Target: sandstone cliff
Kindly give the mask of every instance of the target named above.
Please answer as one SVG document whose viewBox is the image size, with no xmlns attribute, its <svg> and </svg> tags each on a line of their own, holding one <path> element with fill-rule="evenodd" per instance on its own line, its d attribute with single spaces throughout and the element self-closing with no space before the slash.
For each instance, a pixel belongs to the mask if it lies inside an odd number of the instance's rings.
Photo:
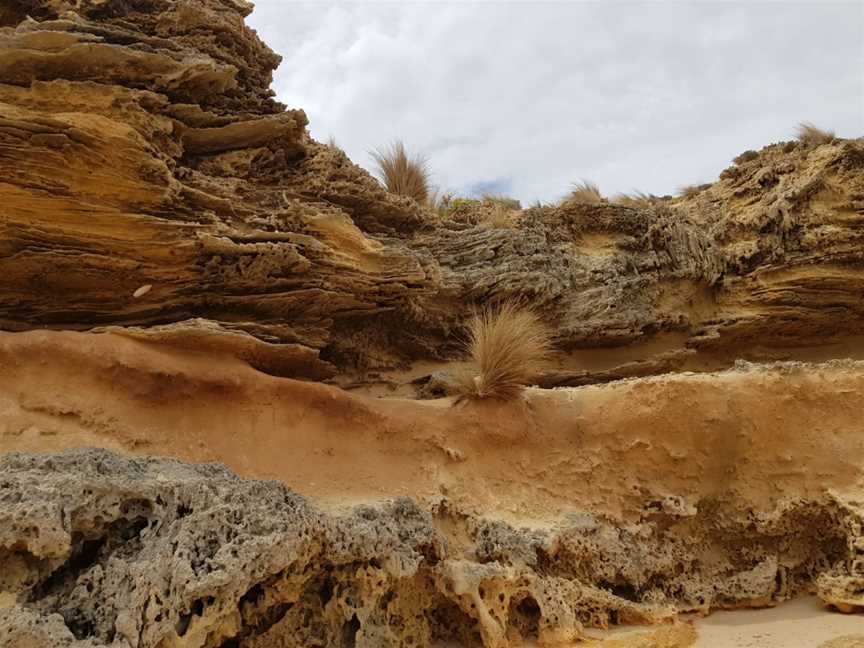
<svg viewBox="0 0 864 648">
<path fill-rule="evenodd" d="M 421 360 L 449 360 L 461 354 L 453 336 L 470 304 L 516 295 L 538 306 L 557 330 L 560 350 L 627 349 L 627 353 L 594 354 L 596 362 L 566 361 L 543 384 L 574 384 L 683 368 L 727 367 L 736 357 L 797 357 L 787 349 L 844 341 L 857 335 L 862 325 L 862 219 L 864 212 L 864 143 L 858 140 L 808 147 L 791 141 L 744 155 L 716 183 L 695 196 L 640 209 L 614 205 L 551 207 L 529 210 L 513 230 L 437 218 L 410 201 L 389 195 L 338 150 L 309 139 L 305 113 L 276 104 L 268 87 L 278 59 L 242 22 L 252 5 L 241 0 L 172 1 L 10 0 L 0 17 L 0 199 L 0 326 L 8 330 L 119 328 L 139 338 L 206 350 L 227 350 L 272 374 L 317 379 L 351 372 L 366 381 Z"/>
</svg>

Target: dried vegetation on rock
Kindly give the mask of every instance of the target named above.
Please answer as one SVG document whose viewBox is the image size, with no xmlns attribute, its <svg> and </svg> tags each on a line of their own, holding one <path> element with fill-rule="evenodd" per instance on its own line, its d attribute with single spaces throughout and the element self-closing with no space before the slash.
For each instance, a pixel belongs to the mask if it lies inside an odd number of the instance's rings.
<svg viewBox="0 0 864 648">
<path fill-rule="evenodd" d="M 487 307 L 474 315 L 468 325 L 468 350 L 478 372 L 466 379 L 462 389 L 462 395 L 471 398 L 491 398 L 505 400 L 516 398 L 526 386 L 531 384 L 542 372 L 552 353 L 552 340 L 550 332 L 537 314 L 512 302 Z"/>
</svg>

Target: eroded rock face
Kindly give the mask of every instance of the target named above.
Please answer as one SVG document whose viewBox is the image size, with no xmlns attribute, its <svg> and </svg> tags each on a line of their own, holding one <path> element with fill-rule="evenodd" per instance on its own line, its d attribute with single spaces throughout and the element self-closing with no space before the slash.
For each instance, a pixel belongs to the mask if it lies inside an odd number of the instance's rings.
<svg viewBox="0 0 864 648">
<path fill-rule="evenodd" d="M 458 640 L 462 645 L 498 648 L 532 637 L 545 645 L 577 639 L 584 628 L 619 622 L 651 622 L 672 617 L 678 612 L 728 606 L 765 605 L 817 586 L 829 601 L 861 575 L 861 508 L 835 498 L 786 502 L 765 516 L 718 505 L 694 510 L 663 501 L 644 522 L 624 527 L 588 514 L 563 519 L 555 531 L 519 529 L 438 506 L 427 512 L 405 497 L 376 507 L 362 506 L 340 513 L 324 513 L 279 483 L 243 480 L 217 464 L 192 465 L 165 458 L 124 459 L 105 451 L 85 450 L 56 455 L 8 455 L 0 460 L 0 638 L 4 646 L 266 647 L 275 646 L 428 646 L 437 640 Z"/>
<path fill-rule="evenodd" d="M 78 329 L 102 325 L 145 326 L 177 324 L 181 332 L 205 328 L 204 347 L 219 337 L 221 344 L 270 345 L 266 370 L 317 378 L 333 369 L 316 357 L 329 341 L 334 319 L 387 311 L 404 302 L 410 289 L 428 282 L 422 263 L 401 244 L 369 239 L 355 225 L 381 232 L 415 228 L 420 220 L 418 206 L 391 196 L 340 152 L 312 142 L 305 130 L 307 119 L 301 110 L 285 110 L 273 100 L 269 85 L 278 58 L 242 22 L 252 6 L 242 1 L 30 2 L 6 2 L 0 31 L 0 171 L 4 178 L 0 224 L 0 323 L 14 330 L 46 325 Z"/>
<path fill-rule="evenodd" d="M 441 220 L 411 201 L 390 195 L 338 149 L 316 143 L 308 135 L 306 114 L 275 102 L 268 84 L 279 59 L 243 22 L 252 5 L 240 0 L 8 0 L 0 13 L 0 260 L 0 327 L 11 331 L 45 327 L 87 330 L 103 327 L 208 350 L 236 347 L 238 356 L 273 374 L 318 379 L 338 373 L 359 373 L 360 380 L 421 360 L 452 359 L 462 353 L 455 336 L 471 304 L 517 296 L 539 308 L 557 332 L 560 350 L 638 346 L 671 335 L 662 348 L 586 370 L 563 367 L 541 379 L 544 386 L 573 385 L 679 369 L 726 366 L 740 355 L 778 357 L 792 348 L 848 339 L 862 327 L 862 214 L 864 210 L 864 144 L 858 139 L 809 148 L 788 142 L 742 156 L 713 185 L 688 198 L 656 202 L 652 207 L 574 204 L 526 210 L 514 229 L 496 229 L 469 217 Z"/>
</svg>

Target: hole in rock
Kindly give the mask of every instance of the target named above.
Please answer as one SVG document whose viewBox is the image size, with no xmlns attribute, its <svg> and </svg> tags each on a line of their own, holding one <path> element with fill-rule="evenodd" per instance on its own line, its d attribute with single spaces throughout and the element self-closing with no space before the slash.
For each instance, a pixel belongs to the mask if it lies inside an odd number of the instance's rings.
<svg viewBox="0 0 864 648">
<path fill-rule="evenodd" d="M 323 583 L 318 593 L 321 600 L 322 606 L 326 606 L 327 603 L 331 600 L 333 596 L 334 586 L 332 579 L 327 578 Z"/>
<path fill-rule="evenodd" d="M 351 619 L 351 620 L 344 624 L 342 632 L 342 645 L 346 648 L 356 648 L 356 635 L 360 628 L 360 622 L 356 614 L 354 614 Z"/>
<path fill-rule="evenodd" d="M 259 583 L 250 588 L 241 598 L 239 607 L 242 608 L 243 604 L 257 604 L 258 602 L 264 594 L 264 587 Z"/>
<path fill-rule="evenodd" d="M 73 534 L 73 548 L 67 561 L 40 583 L 34 587 L 30 594 L 30 601 L 37 601 L 47 596 L 53 591 L 59 588 L 65 583 L 76 578 L 78 574 L 86 570 L 96 562 L 100 550 L 107 540 L 105 536 L 93 539 L 84 539 L 78 534 Z"/>
<path fill-rule="evenodd" d="M 201 617 L 203 615 L 206 605 L 212 604 L 214 601 L 213 597 L 206 597 L 207 600 L 201 598 L 197 599 L 192 603 L 190 612 L 180 615 L 176 624 L 175 627 L 178 636 L 183 637 L 188 631 L 193 616 Z"/>
<path fill-rule="evenodd" d="M 0 28 L 7 27 L 15 27 L 29 17 L 39 21 L 49 20 L 57 18 L 57 13 L 46 8 L 34 6 L 37 4 L 48 4 L 29 1 L 15 0 L 3 0 L 2 7 L 0 7 Z"/>
<path fill-rule="evenodd" d="M 0 28 L 7 27 L 14 27 L 26 19 L 27 13 L 21 8 L 14 5 L 10 7 L 0 8 Z"/>
<path fill-rule="evenodd" d="M 629 601 L 640 602 L 640 597 L 636 589 L 632 584 L 627 583 L 625 584 L 621 584 L 606 586 L 615 596 Z"/>
<path fill-rule="evenodd" d="M 523 639 L 537 638 L 539 634 L 539 627 L 541 615 L 541 610 L 536 600 L 530 596 L 526 596 L 520 599 L 515 599 L 511 601 L 509 612 L 509 617 L 510 623 L 518 629 Z"/>
<path fill-rule="evenodd" d="M 433 642 L 450 642 L 462 646 L 482 646 L 483 644 L 477 621 L 465 613 L 458 605 L 448 600 L 439 600 L 433 609 L 427 614 Z"/>
<path fill-rule="evenodd" d="M 293 607 L 293 603 L 284 602 L 272 606 L 262 615 L 261 619 L 251 632 L 254 635 L 261 635 L 267 632 L 275 625 L 284 619 L 289 610 Z"/>
<path fill-rule="evenodd" d="M 89 18 L 97 20 L 103 20 L 113 18 L 119 18 L 131 13 L 142 13 L 147 14 L 160 12 L 165 10 L 166 6 L 165 2 L 161 0 L 109 0 L 106 2 L 100 3 L 94 8 L 89 10 L 86 14 Z"/>
</svg>

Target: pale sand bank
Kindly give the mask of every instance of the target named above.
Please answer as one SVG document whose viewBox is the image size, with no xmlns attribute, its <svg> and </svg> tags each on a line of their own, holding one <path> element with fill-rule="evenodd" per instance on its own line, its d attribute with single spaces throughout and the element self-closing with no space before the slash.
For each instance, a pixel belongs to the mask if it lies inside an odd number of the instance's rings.
<svg viewBox="0 0 864 648">
<path fill-rule="evenodd" d="M 784 603 L 772 609 L 721 611 L 695 622 L 698 635 L 694 648 L 817 648 L 828 642 L 831 648 L 864 648 L 864 614 L 848 615 L 830 611 L 815 597 L 806 597 Z M 849 635 L 859 635 L 854 641 Z M 848 637 L 847 641 L 839 640 Z"/>
</svg>

